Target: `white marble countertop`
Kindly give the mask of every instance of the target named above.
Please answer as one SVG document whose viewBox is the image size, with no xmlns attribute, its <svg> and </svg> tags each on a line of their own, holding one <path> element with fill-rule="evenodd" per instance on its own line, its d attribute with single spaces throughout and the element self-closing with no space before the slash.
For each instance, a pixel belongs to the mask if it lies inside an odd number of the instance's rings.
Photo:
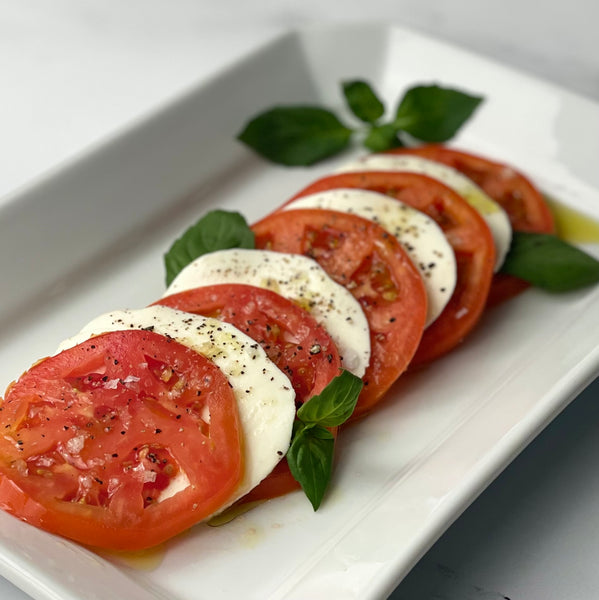
<svg viewBox="0 0 599 600">
<path fill-rule="evenodd" d="M 445 4 L 412 0 L 373 0 L 362 4 L 331 0 L 256 0 L 245 4 L 238 0 L 221 0 L 216 4 L 200 0 L 129 0 L 125 3 L 107 0 L 0 0 L 0 69 L 3 78 L 0 99 L 0 198 L 8 197 L 20 187 L 117 131 L 123 125 L 145 114 L 166 99 L 214 73 L 255 46 L 292 27 L 319 22 L 373 21 L 412 27 L 500 61 L 599 101 L 599 54 L 595 40 L 599 6 L 591 0 L 550 1 L 541 6 L 536 0 L 506 0 L 500 4 L 457 0 Z M 594 516 L 599 495 L 594 468 L 599 459 L 599 444 L 595 433 L 598 411 L 593 400 L 599 390 L 597 382 L 557 419 L 439 541 L 392 595 L 397 600 L 469 599 L 510 600 L 588 599 L 596 596 L 599 580 L 593 557 L 599 554 L 598 519 Z M 0 599 L 23 600 L 30 597 L 0 578 Z"/>
</svg>

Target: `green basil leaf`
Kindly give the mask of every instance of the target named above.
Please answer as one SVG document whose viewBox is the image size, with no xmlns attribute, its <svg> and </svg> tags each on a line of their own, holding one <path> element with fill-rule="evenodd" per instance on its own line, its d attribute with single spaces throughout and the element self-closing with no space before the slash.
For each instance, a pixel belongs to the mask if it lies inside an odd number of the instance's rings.
<svg viewBox="0 0 599 600">
<path fill-rule="evenodd" d="M 442 142 L 451 139 L 463 124 L 472 114 L 482 100 L 482 97 L 473 96 L 456 90 L 435 85 L 428 86 L 416 86 L 408 90 L 402 99 L 398 107 L 394 123 L 396 127 L 408 133 L 419 140 L 429 142 Z"/>
<path fill-rule="evenodd" d="M 254 236 L 245 219 L 240 213 L 221 210 L 215 210 L 208 213 L 194 225 L 187 229 L 183 235 L 173 243 L 170 249 L 164 256 L 166 271 L 166 284 L 169 285 L 183 268 L 200 256 L 214 251 L 232 248 L 246 248 L 251 249 L 255 247 Z"/>
<path fill-rule="evenodd" d="M 518 232 L 514 232 L 511 246 L 501 271 L 525 280 L 538 287 L 554 292 L 564 292 L 587 286 L 599 282 L 599 262 L 593 257 L 553 235 Z"/>
<path fill-rule="evenodd" d="M 376 122 L 384 113 L 384 106 L 368 83 L 361 80 L 355 80 L 353 81 L 343 82 L 342 86 L 345 97 L 349 107 L 356 117 L 365 122 L 370 123 Z"/>
<path fill-rule="evenodd" d="M 334 437 L 327 429 L 317 426 L 304 426 L 297 431 L 286 456 L 289 468 L 293 476 L 300 484 L 315 510 L 320 506 L 331 477 L 334 451 Z"/>
<path fill-rule="evenodd" d="M 307 166 L 338 153 L 348 145 L 353 131 L 345 127 L 333 113 L 322 108 L 306 106 L 294 106 L 292 107 L 277 107 L 260 114 L 251 120 L 239 135 L 238 139 L 266 158 L 276 163 L 291 166 Z"/>
<path fill-rule="evenodd" d="M 363 145 L 370 150 L 374 152 L 381 152 L 392 148 L 402 146 L 401 142 L 397 136 L 398 131 L 392 123 L 377 126 L 373 126 L 364 140 Z"/>
<path fill-rule="evenodd" d="M 304 424 L 316 424 L 323 427 L 335 427 L 345 422 L 352 414 L 363 386 L 362 380 L 348 371 L 344 371 L 333 379 L 320 394 L 312 397 L 298 409 L 297 416 Z"/>
</svg>

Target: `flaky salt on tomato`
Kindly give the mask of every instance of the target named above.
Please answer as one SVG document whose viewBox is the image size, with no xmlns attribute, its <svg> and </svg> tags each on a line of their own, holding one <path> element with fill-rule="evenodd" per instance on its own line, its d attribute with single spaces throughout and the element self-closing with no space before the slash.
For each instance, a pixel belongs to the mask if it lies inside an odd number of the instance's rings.
<svg viewBox="0 0 599 600">
<path fill-rule="evenodd" d="M 218 318 L 233 325 L 259 343 L 276 366 L 288 376 L 296 394 L 296 405 L 301 405 L 315 395 L 320 394 L 332 379 L 340 373 L 341 363 L 337 348 L 326 331 L 304 310 L 289 300 L 270 290 L 242 284 L 222 284 L 195 288 L 163 298 L 156 303 L 187 312 Z M 299 484 L 292 476 L 285 460 L 282 460 L 271 474 L 241 500 L 248 502 L 276 497 L 300 488 Z M 332 431 L 336 436 L 336 427 Z"/>
<path fill-rule="evenodd" d="M 486 158 L 439 145 L 432 144 L 418 147 L 397 149 L 389 152 L 415 154 L 450 166 L 466 175 L 480 187 L 494 200 L 499 203 L 507 213 L 514 231 L 537 233 L 555 233 L 553 216 L 541 193 L 524 175 L 508 165 L 490 160 Z M 516 277 L 499 272 L 494 278 L 489 294 L 488 305 L 495 305 L 514 296 L 528 288 L 530 284 Z"/>
<path fill-rule="evenodd" d="M 478 322 L 484 308 L 492 278 L 495 259 L 494 243 L 489 229 L 480 215 L 458 194 L 440 182 L 420 174 L 392 172 L 361 172 L 334 175 L 320 179 L 302 190 L 294 198 L 338 188 L 357 188 L 383 193 L 425 213 L 437 222 L 446 235 L 456 255 L 457 269 L 457 284 L 451 299 L 437 319 L 426 330 L 410 366 L 425 364 L 447 353 L 462 341 Z"/>
<path fill-rule="evenodd" d="M 36 364 L 8 389 L 0 411 L 0 507 L 40 528 L 89 545 L 111 549 L 130 550 L 151 547 L 183 531 L 219 509 L 237 487 L 243 473 L 240 427 L 236 400 L 226 378 L 214 364 L 198 353 L 156 332 L 135 330 L 104 333 Z"/>
<path fill-rule="evenodd" d="M 304 209 L 271 214 L 252 226 L 256 239 L 256 248 L 307 255 L 316 260 L 335 281 L 348 289 L 360 303 L 369 322 L 371 345 L 371 360 L 363 378 L 364 386 L 352 419 L 366 414 L 381 399 L 385 392 L 406 368 L 412 358 L 421 338 L 426 316 L 426 293 L 420 275 L 397 240 L 375 223 L 350 214 L 318 209 Z"/>
</svg>

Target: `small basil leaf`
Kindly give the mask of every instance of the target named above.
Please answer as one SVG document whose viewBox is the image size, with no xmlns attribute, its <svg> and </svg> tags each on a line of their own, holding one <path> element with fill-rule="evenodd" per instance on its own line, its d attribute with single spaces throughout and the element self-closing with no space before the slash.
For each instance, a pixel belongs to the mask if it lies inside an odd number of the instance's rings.
<svg viewBox="0 0 599 600">
<path fill-rule="evenodd" d="M 307 166 L 338 153 L 348 145 L 353 131 L 345 127 L 333 113 L 322 108 L 305 106 L 295 106 L 293 107 L 277 107 L 260 114 L 251 120 L 239 135 L 238 139 L 266 158 L 276 163 L 291 166 Z"/>
<path fill-rule="evenodd" d="M 572 290 L 599 282 L 599 261 L 577 248 L 552 235 L 518 232 L 514 232 L 510 250 L 502 267 L 501 271 L 525 280 L 538 287 L 554 292 L 563 292 Z"/>
<path fill-rule="evenodd" d="M 344 371 L 331 381 L 320 394 L 312 397 L 298 409 L 297 416 L 301 421 L 307 424 L 316 424 L 323 427 L 335 427 L 345 422 L 352 414 L 363 386 L 362 380 L 348 371 Z"/>
<path fill-rule="evenodd" d="M 365 122 L 370 123 L 376 122 L 384 113 L 384 106 L 368 83 L 360 80 L 354 80 L 342 84 L 344 94 L 349 107 L 356 117 Z"/>
<path fill-rule="evenodd" d="M 255 247 L 254 236 L 245 219 L 240 213 L 221 210 L 215 210 L 208 213 L 194 225 L 187 229 L 183 235 L 173 243 L 171 247 L 164 257 L 166 272 L 166 284 L 169 285 L 183 268 L 200 256 L 214 251 L 232 248 L 246 248 L 251 249 Z"/>
<path fill-rule="evenodd" d="M 457 132 L 462 125 L 472 114 L 482 100 L 482 97 L 472 96 L 454 89 L 445 88 L 435 85 L 428 86 L 415 86 L 406 92 L 398 107 L 394 123 L 397 128 L 407 132 L 418 140 L 430 142 L 442 142 L 451 139 Z"/>
<path fill-rule="evenodd" d="M 286 455 L 288 465 L 293 476 L 299 483 L 316 511 L 320 505 L 331 477 L 334 451 L 334 437 L 327 429 L 317 426 L 304 426 L 298 430 Z"/>
<path fill-rule="evenodd" d="M 377 126 L 373 126 L 364 140 L 363 145 L 370 150 L 374 152 L 381 152 L 402 145 L 397 136 L 397 129 L 392 123 Z"/>
</svg>

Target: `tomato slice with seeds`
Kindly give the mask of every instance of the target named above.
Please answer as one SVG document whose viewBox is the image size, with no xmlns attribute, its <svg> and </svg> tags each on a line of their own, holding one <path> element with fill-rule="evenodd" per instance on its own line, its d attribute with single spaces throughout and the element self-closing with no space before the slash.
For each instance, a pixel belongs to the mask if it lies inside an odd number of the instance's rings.
<svg viewBox="0 0 599 600">
<path fill-rule="evenodd" d="M 0 413 L 0 507 L 23 520 L 41 528 L 88 545 L 112 550 L 136 550 L 151 547 L 181 532 L 213 513 L 231 496 L 243 474 L 242 440 L 236 400 L 226 378 L 214 364 L 191 349 L 154 332 L 134 330 L 104 333 L 36 364 L 8 389 Z"/>
<path fill-rule="evenodd" d="M 218 284 L 192 289 L 163 298 L 156 303 L 187 312 L 217 318 L 233 325 L 259 343 L 276 366 L 288 376 L 296 394 L 296 402 L 298 407 L 315 395 L 321 393 L 331 380 L 340 373 L 341 361 L 336 346 L 324 328 L 305 310 L 291 301 L 270 290 L 242 284 Z M 282 460 L 264 480 L 239 502 L 244 503 L 276 497 L 300 488 L 299 484 L 291 475 L 286 460 Z M 331 432 L 336 436 L 336 427 Z"/>
<path fill-rule="evenodd" d="M 553 216 L 540 191 L 524 175 L 508 165 L 441 145 L 433 144 L 410 148 L 391 149 L 390 153 L 404 153 L 415 154 L 447 165 L 459 171 L 468 177 L 480 187 L 494 200 L 504 208 L 510 220 L 513 230 L 534 233 L 555 233 L 555 228 Z M 497 273 L 494 277 L 487 302 L 488 306 L 496 305 L 518 294 L 528 288 L 530 284 L 516 277 L 503 273 Z"/>
<path fill-rule="evenodd" d="M 393 172 L 359 172 L 334 175 L 319 180 L 300 191 L 293 199 L 335 188 L 358 188 L 385 194 L 427 214 L 440 225 L 455 253 L 457 264 L 457 282 L 453 295 L 441 314 L 424 332 L 419 346 L 411 362 L 411 366 L 423 365 L 447 353 L 462 341 L 477 323 L 483 311 L 491 282 L 495 257 L 495 251 L 492 236 L 485 222 L 473 208 L 455 192 L 440 182 L 421 174 Z"/>
<path fill-rule="evenodd" d="M 369 323 L 371 344 L 371 361 L 363 378 L 364 386 L 352 419 L 362 416 L 371 410 L 391 385 L 406 368 L 412 358 L 421 338 L 426 316 L 426 293 L 420 275 L 397 240 L 376 224 L 355 215 L 320 209 L 302 209 L 271 214 L 252 226 L 256 239 L 256 248 L 307 255 L 316 260 L 334 280 L 347 288 L 361 304 Z"/>
</svg>

